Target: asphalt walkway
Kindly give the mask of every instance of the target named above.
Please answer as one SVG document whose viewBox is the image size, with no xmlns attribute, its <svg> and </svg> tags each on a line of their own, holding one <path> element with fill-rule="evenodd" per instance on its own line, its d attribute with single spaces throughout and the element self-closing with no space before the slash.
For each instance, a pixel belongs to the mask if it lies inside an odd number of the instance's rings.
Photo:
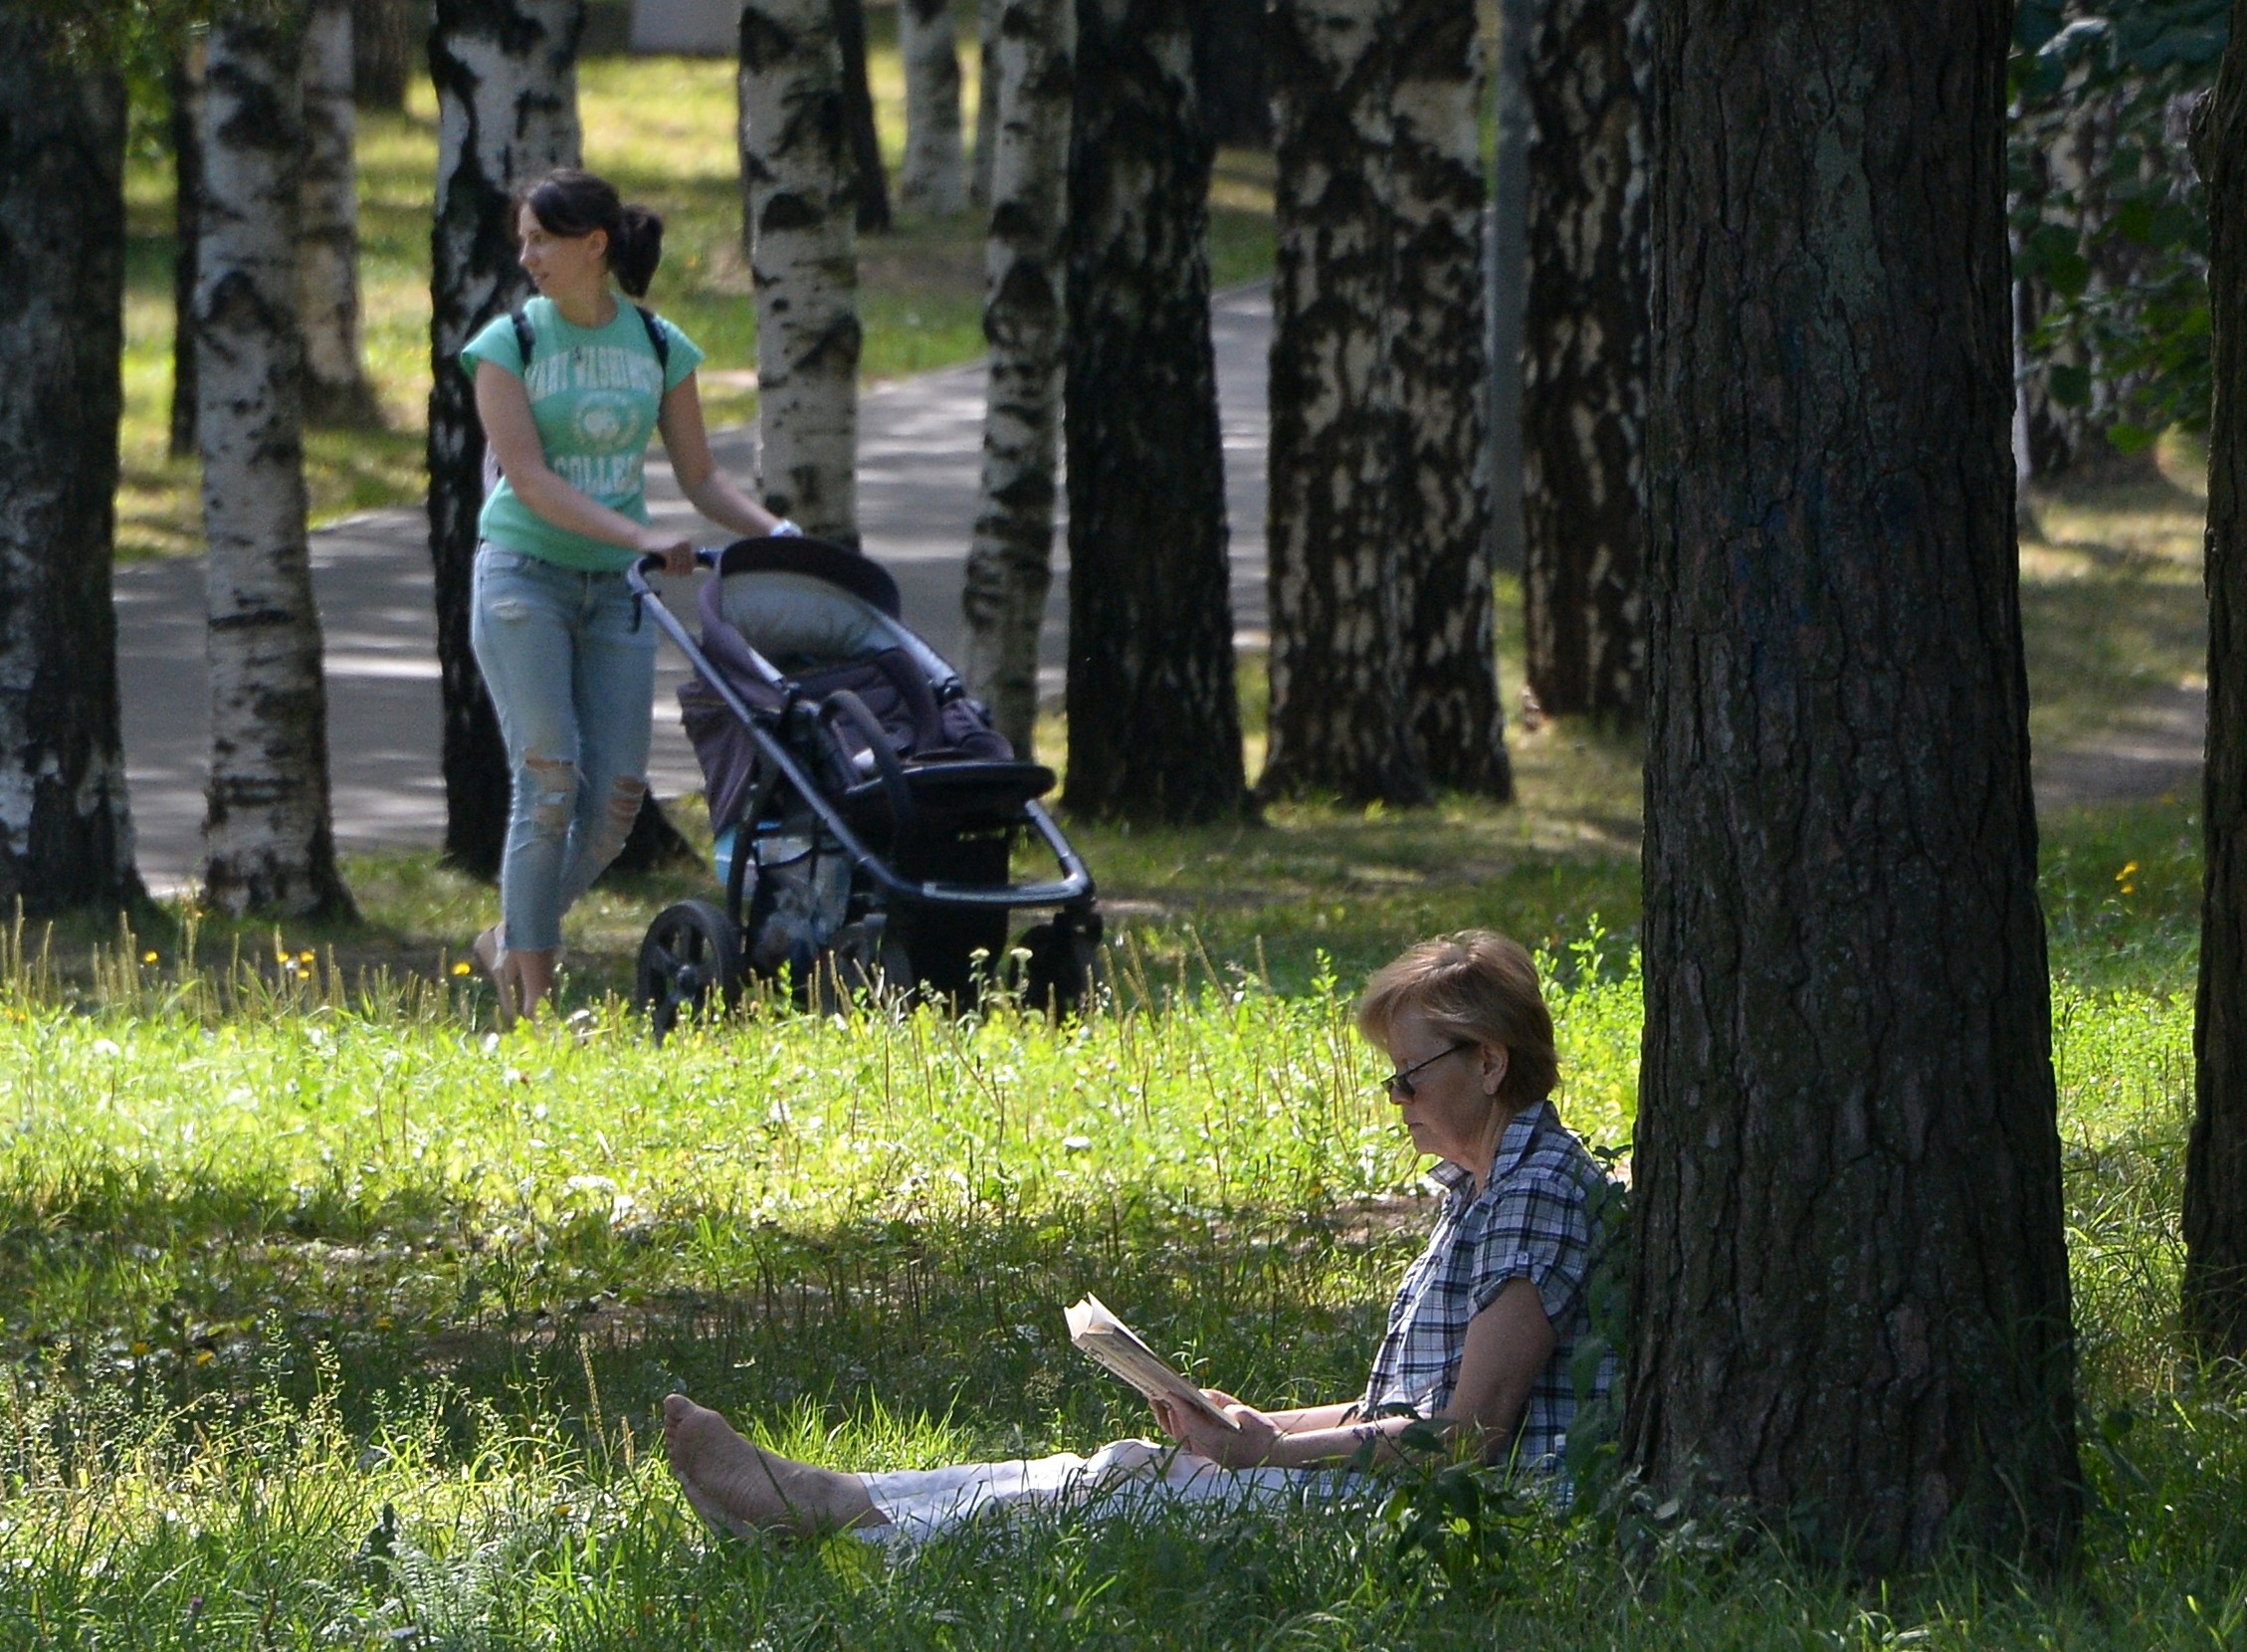
<svg viewBox="0 0 2247 1652">
<path fill-rule="evenodd" d="M 437 760 L 441 719 L 425 511 L 413 508 L 365 514 L 311 535 L 314 581 L 324 629 L 334 817 L 343 849 L 437 844 L 443 835 L 444 801 Z M 862 396 L 859 493 L 863 543 L 900 581 L 907 621 L 947 658 L 960 658 L 964 627 L 958 601 L 978 492 L 985 373 L 981 361 L 869 388 Z M 198 866 L 208 737 L 203 565 L 200 557 L 148 561 L 119 568 L 115 585 L 124 739 L 140 870 L 153 889 L 172 890 Z M 1264 518 L 1269 289 L 1261 285 L 1218 294 L 1212 314 L 1227 471 L 1236 629 L 1260 646 L 1265 622 Z M 659 797 L 702 788 L 702 775 L 679 726 L 674 692 L 686 666 L 668 643 L 661 654 L 652 777 Z M 1059 693 L 1066 638 L 1066 516 L 1055 535 L 1056 576 L 1041 637 L 1042 685 Z M 647 465 L 651 511 L 657 520 L 699 524 L 657 449 Z M 744 482 L 755 474 L 755 430 L 741 426 L 713 433 L 715 457 Z M 703 523 L 695 536 L 717 543 L 722 531 Z"/>
<path fill-rule="evenodd" d="M 425 513 L 417 507 L 369 514 L 312 534 L 313 574 L 325 632 L 333 799 L 338 841 L 346 849 L 437 844 L 443 833 L 443 796 L 437 761 L 441 724 Z M 865 546 L 898 577 L 909 622 L 949 659 L 961 656 L 959 589 L 977 500 L 985 374 L 980 362 L 872 387 L 861 398 L 860 513 Z M 115 581 L 124 737 L 141 872 L 154 890 L 175 889 L 198 865 L 208 727 L 202 560 L 182 557 L 120 567 Z M 1212 310 L 1227 472 L 1235 625 L 1243 641 L 1261 646 L 1266 622 L 1264 521 L 1267 433 L 1265 382 L 1270 325 L 1269 288 L 1260 285 L 1219 294 Z M 2150 700 L 2098 745 L 2037 754 L 2035 782 L 2040 806 L 2156 795 L 2198 786 L 2205 726 L 2205 690 L 2182 689 Z M 652 775 L 659 797 L 700 789 L 701 773 L 679 727 L 674 691 L 686 668 L 668 644 L 661 656 Z M 1041 679 L 1048 694 L 1060 692 L 1066 631 L 1066 521 L 1055 539 L 1056 578 L 1041 635 Z M 659 456 L 648 464 L 651 505 L 658 519 L 697 522 Z M 717 461 L 742 480 L 754 476 L 755 431 L 737 427 L 713 434 Z"/>
</svg>

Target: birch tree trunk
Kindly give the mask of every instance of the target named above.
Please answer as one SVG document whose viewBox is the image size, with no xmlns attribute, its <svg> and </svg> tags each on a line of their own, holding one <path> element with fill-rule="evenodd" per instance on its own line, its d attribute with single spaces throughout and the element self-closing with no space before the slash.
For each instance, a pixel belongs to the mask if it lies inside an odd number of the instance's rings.
<svg viewBox="0 0 2247 1652">
<path fill-rule="evenodd" d="M 352 46 L 354 98 L 362 107 L 403 110 L 413 64 L 414 37 L 426 9 L 410 0 L 352 0 Z"/>
<path fill-rule="evenodd" d="M 303 95 L 306 144 L 301 181 L 300 255 L 302 272 L 306 418 L 313 424 L 348 427 L 379 427 L 380 403 L 362 365 L 361 344 L 352 62 L 352 0 L 311 0 L 304 44 Z"/>
<path fill-rule="evenodd" d="M 0 12 L 0 357 L 10 364 L 10 388 L 0 399 L 0 904 L 38 915 L 89 905 L 120 906 L 138 897 L 119 723 L 111 569 L 121 388 L 126 98 L 119 76 L 70 71 L 54 63 L 55 30 L 16 12 Z"/>
<path fill-rule="evenodd" d="M 857 229 L 860 233 L 881 233 L 891 229 L 892 217 L 887 181 L 869 81 L 864 0 L 834 0 L 835 27 L 842 65 L 846 122 L 851 153 Z M 744 229 L 744 246 L 749 237 Z"/>
<path fill-rule="evenodd" d="M 203 183 L 202 136 L 205 44 L 199 36 L 188 41 L 173 58 L 167 77 L 172 107 L 170 125 L 175 164 L 173 386 L 169 412 L 168 452 L 176 460 L 196 452 L 196 386 L 193 318 Z"/>
<path fill-rule="evenodd" d="M 1076 117 L 1071 138 L 1066 432 L 1071 545 L 1067 806 L 1085 816 L 1182 822 L 1237 817 L 1246 805 L 1234 668 L 1222 460 L 1209 315 L 1206 201 L 1213 153 L 1200 120 L 1193 79 L 1188 0 L 1079 0 Z"/>
<path fill-rule="evenodd" d="M 471 591 L 477 520 L 483 502 L 484 442 L 469 377 L 459 368 L 459 352 L 470 336 L 529 291 L 518 266 L 508 201 L 517 183 L 580 157 L 574 59 L 583 16 L 583 0 L 437 0 L 429 57 L 439 104 L 439 156 L 432 244 L 432 386 L 428 438 L 431 538 L 444 721 L 443 765 L 447 804 L 446 853 L 455 864 L 481 877 L 496 876 L 504 847 L 510 798 L 510 774 L 500 730 L 470 645 Z"/>
<path fill-rule="evenodd" d="M 1267 75 L 1266 6 L 1262 0 L 1200 0 L 1195 9 L 1195 54 L 1197 90 L 1213 143 L 1268 148 L 1273 135 Z"/>
<path fill-rule="evenodd" d="M 1635 723 L 1644 714 L 1643 480 L 1646 407 L 1648 227 L 1647 78 L 1651 48 L 1651 0 L 1545 0 L 1529 48 L 1528 82 L 1535 132 L 1530 149 L 1527 243 L 1531 251 L 1523 354 L 1525 592 L 1528 685 L 1547 714 L 1593 713 Z"/>
<path fill-rule="evenodd" d="M 1475 0 L 1396 0 L 1394 114 L 1390 160 L 1393 289 L 1389 309 L 1400 447 L 1392 472 L 1398 495 L 1392 529 L 1401 544 L 1398 602 L 1410 724 L 1431 783 L 1507 801 L 1514 793 L 1496 668 L 1492 587 L 1484 232 L 1485 198 L 1479 116 L 1486 83 L 1481 69 Z"/>
<path fill-rule="evenodd" d="M 301 448 L 298 182 L 304 140 L 300 76 L 305 14 L 302 7 L 275 20 L 242 15 L 214 24 L 210 40 L 205 107 L 206 198 L 196 311 L 204 517 L 207 541 L 211 735 L 203 879 L 207 899 L 226 913 L 347 914 L 352 906 L 337 873 L 332 839 L 320 626 L 311 586 Z"/>
<path fill-rule="evenodd" d="M 900 199 L 906 210 L 933 216 L 947 216 L 964 209 L 965 181 L 962 136 L 961 78 L 951 0 L 898 0 L 897 16 L 906 87 L 907 141 L 900 177 Z"/>
<path fill-rule="evenodd" d="M 844 125 L 840 57 L 827 0 L 750 0 L 741 13 L 739 90 L 742 168 L 752 238 L 749 252 L 757 305 L 760 448 L 764 504 L 814 535 L 856 545 L 857 371 L 861 352 L 850 162 Z"/>
<path fill-rule="evenodd" d="M 997 111 L 984 329 L 990 348 L 980 503 L 963 583 L 963 610 L 968 623 L 966 674 L 970 692 L 991 707 L 998 727 L 1024 759 L 1031 757 L 1038 701 L 1038 641 L 1050 585 L 1066 311 L 1065 224 L 1076 33 L 1075 0 L 984 0 L 993 22 L 983 95 Z"/>
<path fill-rule="evenodd" d="M 992 202 L 992 180 L 996 151 L 999 113 L 999 69 L 998 22 L 1003 9 L 1002 0 L 988 0 L 978 5 L 978 92 L 975 140 L 970 166 L 969 204 L 986 211 Z M 1071 37 L 1074 41 L 1074 18 Z"/>
<path fill-rule="evenodd" d="M 2070 1300 L 2012 512 L 2005 137 L 2010 6 L 1897 8 L 1883 0 L 1822 0 L 1814 12 L 1744 0 L 1658 0 L 1654 64 L 1651 498 L 1643 1061 L 1632 1195 L 1633 1293 L 1624 1448 L 1654 1498 L 1736 1498 L 1754 1520 L 1867 1575 L 1921 1565 L 1960 1545 L 2042 1568 L 2067 1564 L 2080 1519 Z"/>
<path fill-rule="evenodd" d="M 1277 252 L 1269 387 L 1271 418 L 1268 524 L 1271 631 L 1269 744 L 1259 791 L 1266 796 L 1336 795 L 1350 801 L 1422 802 L 1429 788 L 1411 725 L 1396 484 L 1401 419 L 1391 355 L 1403 322 L 1392 314 L 1394 240 L 1386 187 L 1394 136 L 1393 0 L 1278 0 L 1271 15 Z"/>
<path fill-rule="evenodd" d="M 2247 0 L 2236 0 L 2216 88 L 2196 119 L 2194 154 L 2208 187 L 2214 396 L 2208 451 L 2208 506 L 2205 582 L 2210 605 L 2207 743 L 2203 801 L 2204 883 L 2195 1038 L 2196 1106 L 2187 1158 L 2182 1224 L 2186 1250 L 2182 1303 L 2185 1323 L 2208 1356 L 2247 1357 L 2247 241 L 2241 213 L 2247 209 Z"/>
<path fill-rule="evenodd" d="M 1532 123 L 1528 103 L 1526 43 L 1534 16 L 1535 0 L 1500 0 L 1500 26 L 1494 81 L 1496 127 L 1490 241 L 1491 459 L 1494 566 L 1519 572 L 1524 566 L 1523 526 L 1523 339 L 1529 255 L 1527 239 L 1528 152 Z"/>
</svg>

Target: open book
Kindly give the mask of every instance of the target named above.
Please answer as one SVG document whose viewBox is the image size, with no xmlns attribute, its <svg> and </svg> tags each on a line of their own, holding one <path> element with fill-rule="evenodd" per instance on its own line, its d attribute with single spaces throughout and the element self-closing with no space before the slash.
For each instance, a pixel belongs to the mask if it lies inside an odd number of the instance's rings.
<svg viewBox="0 0 2247 1652">
<path fill-rule="evenodd" d="M 1231 1431 L 1238 1431 L 1239 1425 L 1214 1405 L 1197 1386 L 1175 1370 L 1091 1293 L 1065 1311 L 1072 1342 L 1150 1399 L 1165 1398 L 1194 1409 Z"/>
</svg>

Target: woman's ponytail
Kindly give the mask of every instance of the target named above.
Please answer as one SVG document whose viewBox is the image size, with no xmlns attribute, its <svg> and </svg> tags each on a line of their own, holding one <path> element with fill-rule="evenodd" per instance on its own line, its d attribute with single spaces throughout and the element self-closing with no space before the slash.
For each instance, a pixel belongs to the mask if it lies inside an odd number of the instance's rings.
<svg viewBox="0 0 2247 1652">
<path fill-rule="evenodd" d="M 664 222 L 658 214 L 639 204 L 622 204 L 620 211 L 620 229 L 611 237 L 607 263 L 623 292 L 636 300 L 645 296 L 660 262 Z"/>
</svg>

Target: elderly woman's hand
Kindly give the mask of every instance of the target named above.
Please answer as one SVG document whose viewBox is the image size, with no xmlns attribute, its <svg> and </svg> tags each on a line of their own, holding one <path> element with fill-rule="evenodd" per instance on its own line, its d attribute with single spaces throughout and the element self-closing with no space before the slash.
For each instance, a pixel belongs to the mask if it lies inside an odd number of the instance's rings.
<svg viewBox="0 0 2247 1652">
<path fill-rule="evenodd" d="M 1237 1430 L 1226 1430 L 1197 1409 L 1156 1398 L 1151 1402 L 1158 1422 L 1165 1432 L 1196 1454 L 1229 1468 L 1259 1467 L 1270 1462 L 1283 1434 L 1270 1417 L 1221 1390 L 1203 1389 L 1206 1398 L 1239 1426 Z"/>
</svg>

